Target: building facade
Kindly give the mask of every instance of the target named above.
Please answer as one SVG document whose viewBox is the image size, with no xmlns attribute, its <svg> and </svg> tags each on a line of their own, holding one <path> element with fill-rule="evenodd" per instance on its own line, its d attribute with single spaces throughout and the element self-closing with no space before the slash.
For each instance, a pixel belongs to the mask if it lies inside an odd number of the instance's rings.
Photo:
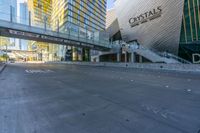
<svg viewBox="0 0 200 133">
<path fill-rule="evenodd" d="M 1 19 L 3 19 L 9 21 L 10 21 L 10 14 L 12 13 L 13 18 L 12 18 L 14 23 L 15 22 L 17 21 L 17 17 L 16 19 L 17 15 L 17 0 L 0 0 L 0 5 Z M 12 6 L 12 10 L 11 8 Z"/>
<path fill-rule="evenodd" d="M 200 46 L 199 48 L 200 42 L 199 40 L 200 36 L 200 16 L 199 12 L 200 12 L 199 0 L 140 0 L 136 0 L 132 1 L 128 0 L 117 0 L 115 3 L 115 9 L 119 24 L 119 27 L 122 39 L 127 42 L 136 41 L 140 44 L 147 48 L 162 52 L 166 51 L 182 57 L 188 60 L 192 61 L 192 54 L 196 53 L 200 53 Z"/>
<path fill-rule="evenodd" d="M 188 60 L 191 60 L 193 54 L 197 53 L 200 54 L 200 1 L 198 0 L 185 0 L 183 14 L 181 31 L 180 38 L 179 52 L 179 56 L 180 56 Z"/>
<path fill-rule="evenodd" d="M 32 25 L 40 26 L 43 27 L 45 23 L 46 23 L 49 28 L 51 24 L 52 5 L 52 0 L 28 0 L 28 8 L 31 13 L 31 17 Z"/>
<path fill-rule="evenodd" d="M 13 22 L 17 22 L 18 19 L 17 14 L 17 0 L 0 0 L 0 7 L 1 19 L 3 20 L 10 21 L 11 19 L 11 13 L 12 15 L 12 20 Z M 15 42 L 16 42 L 16 39 L 11 38 L 3 37 L 0 36 L 0 40 L 1 40 L 0 44 L 0 48 L 3 49 L 12 49 L 19 48 L 18 44 L 17 46 Z M 2 42 L 6 42 L 7 43 L 2 43 Z"/>
<path fill-rule="evenodd" d="M 27 2 L 22 2 L 24 3 L 19 3 L 19 15 L 21 19 L 20 20 L 19 19 L 20 23 L 24 24 L 28 24 L 29 22 L 28 23 L 29 19 L 29 13 L 28 6 Z"/>
<path fill-rule="evenodd" d="M 52 27 L 52 9 L 53 5 L 52 4 L 52 0 L 28 0 L 28 9 L 31 13 L 31 25 L 38 27 L 50 29 L 51 31 Z M 29 41 L 28 48 L 29 51 L 36 51 L 37 53 L 37 58 L 32 60 L 49 61 L 60 61 L 63 56 L 63 50 L 65 46 L 41 42 Z"/>
<path fill-rule="evenodd" d="M 54 25 L 57 25 L 58 21 L 60 26 L 68 26 L 71 24 L 72 26 L 76 25 L 86 29 L 87 28 L 88 30 L 95 31 L 105 30 L 105 26 L 106 6 L 106 0 L 100 0 L 102 1 L 96 0 L 53 0 L 52 2 L 54 6 L 53 5 L 52 12 L 52 20 Z"/>
<path fill-rule="evenodd" d="M 74 30 L 75 33 L 79 32 L 84 38 L 84 36 L 88 36 L 88 38 L 98 38 L 99 34 L 95 32 L 97 32 L 105 30 L 105 23 L 106 17 L 105 19 L 106 13 L 106 0 L 100 0 L 102 1 L 96 0 L 53 0 L 52 3 L 54 5 L 52 8 L 52 21 L 53 29 L 57 31 L 58 27 L 61 32 L 67 32 L 70 30 L 72 35 Z M 69 56 L 65 58 L 75 61 L 89 61 L 90 59 L 90 50 L 86 48 L 67 47 L 67 51 L 66 55 Z"/>
</svg>

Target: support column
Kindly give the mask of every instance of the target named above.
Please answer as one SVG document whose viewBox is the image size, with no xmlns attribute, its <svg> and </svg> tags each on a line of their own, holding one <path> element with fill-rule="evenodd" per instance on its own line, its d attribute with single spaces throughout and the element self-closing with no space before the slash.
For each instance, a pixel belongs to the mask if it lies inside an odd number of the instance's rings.
<svg viewBox="0 0 200 133">
<path fill-rule="evenodd" d="M 117 62 L 121 62 L 121 54 L 119 53 L 117 53 Z"/>
<path fill-rule="evenodd" d="M 13 20 L 13 8 L 14 7 L 10 6 L 10 21 L 12 24 Z"/>
<path fill-rule="evenodd" d="M 29 26 L 31 26 L 31 12 L 29 10 Z"/>
<path fill-rule="evenodd" d="M 131 54 L 131 62 L 134 63 L 135 63 L 135 55 L 133 51 Z"/>
<path fill-rule="evenodd" d="M 90 55 L 91 57 L 90 53 L 90 49 L 88 48 L 83 48 L 83 54 L 82 52 L 83 56 L 83 61 L 90 62 L 91 60 L 91 59 Z"/>
<path fill-rule="evenodd" d="M 59 28 L 60 28 L 59 22 L 59 18 L 57 21 L 57 30 L 58 34 L 60 30 Z"/>
<path fill-rule="evenodd" d="M 83 61 L 83 48 L 78 48 L 78 61 Z"/>
<path fill-rule="evenodd" d="M 77 61 L 77 53 L 75 52 L 77 52 L 75 47 L 73 45 L 72 47 L 72 61 Z"/>
<path fill-rule="evenodd" d="M 127 52 L 125 52 L 125 63 L 127 63 Z"/>
<path fill-rule="evenodd" d="M 142 63 L 143 62 L 142 57 L 140 54 L 139 59 L 139 63 Z"/>
<path fill-rule="evenodd" d="M 44 20 L 44 28 L 46 31 L 47 27 L 47 17 L 45 15 Z"/>
</svg>

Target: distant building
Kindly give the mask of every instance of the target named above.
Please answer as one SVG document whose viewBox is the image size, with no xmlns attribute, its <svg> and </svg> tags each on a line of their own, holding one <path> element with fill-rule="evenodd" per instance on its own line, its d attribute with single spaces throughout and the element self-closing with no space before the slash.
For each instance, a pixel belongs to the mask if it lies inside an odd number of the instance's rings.
<svg viewBox="0 0 200 133">
<path fill-rule="evenodd" d="M 17 0 L 0 0 L 0 5 L 1 19 L 8 20 L 6 21 L 10 21 L 10 17 L 11 19 L 10 15 L 12 12 L 12 14 L 13 18 L 12 16 L 13 22 L 16 22 L 17 20 L 16 16 L 17 18 Z M 12 10 L 11 8 L 12 6 Z"/>
<path fill-rule="evenodd" d="M 12 15 L 12 20 L 13 22 L 17 22 L 17 0 L 0 0 L 0 7 L 1 19 L 3 20 L 10 21 L 11 19 L 11 13 Z M 7 49 L 17 49 L 20 47 L 14 42 L 16 42 L 15 39 L 11 38 L 9 38 L 6 45 L 8 46 Z M 2 39 L 8 39 L 3 37 L 2 37 Z M 5 49 L 6 47 L 7 46 L 2 47 Z"/>
<path fill-rule="evenodd" d="M 20 23 L 25 24 L 27 24 L 28 26 L 29 22 L 29 14 L 27 2 L 23 2 L 25 3 L 20 3 L 19 5 L 20 9 L 19 7 L 20 11 L 19 9 L 20 13 L 19 11 L 20 21 L 19 19 Z M 19 40 L 20 50 L 28 50 L 28 41 L 26 40 L 21 39 Z"/>
<path fill-rule="evenodd" d="M 25 3 L 20 3 L 19 5 L 19 9 L 20 13 L 19 11 L 20 17 L 22 19 L 18 20 L 21 22 L 19 23 L 28 24 L 29 22 L 29 15 L 28 6 L 27 2 L 23 2 Z"/>
</svg>

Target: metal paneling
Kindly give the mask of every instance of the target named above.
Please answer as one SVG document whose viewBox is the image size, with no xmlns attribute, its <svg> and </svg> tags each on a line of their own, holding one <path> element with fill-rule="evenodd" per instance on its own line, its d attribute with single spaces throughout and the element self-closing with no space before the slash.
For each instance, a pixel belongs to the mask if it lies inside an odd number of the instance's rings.
<svg viewBox="0 0 200 133">
<path fill-rule="evenodd" d="M 126 41 L 137 40 L 138 40 L 139 43 L 145 47 L 150 48 L 161 51 L 168 51 L 177 54 L 178 52 L 179 43 L 180 35 L 182 20 L 183 10 L 184 0 L 117 0 L 115 3 L 115 7 L 122 35 Z M 129 21 L 130 18 L 139 16 L 139 15 L 152 10 L 158 7 L 160 5 L 162 9 L 162 13 L 161 17 L 155 19 L 139 25 L 131 28 Z"/>
</svg>

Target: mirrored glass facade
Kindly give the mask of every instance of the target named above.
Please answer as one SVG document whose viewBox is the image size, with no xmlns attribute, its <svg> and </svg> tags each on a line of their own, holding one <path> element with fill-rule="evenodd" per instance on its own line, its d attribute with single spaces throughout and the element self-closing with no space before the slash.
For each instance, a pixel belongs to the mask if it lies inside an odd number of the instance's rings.
<svg viewBox="0 0 200 133">
<path fill-rule="evenodd" d="M 28 51 L 33 51 L 35 52 L 34 56 L 26 60 L 35 61 L 62 61 L 65 56 L 65 52 L 66 46 L 62 45 L 48 43 L 32 41 L 29 41 L 28 47 Z M 50 30 L 52 26 L 52 0 L 28 0 L 28 10 L 30 11 L 31 15 L 31 25 L 36 26 L 41 26 L 43 29 L 45 24 L 47 29 L 49 28 Z"/>
<path fill-rule="evenodd" d="M 32 25 L 43 26 L 45 22 L 46 23 L 48 23 L 46 24 L 50 27 L 51 22 L 52 6 L 52 0 L 28 0 L 28 8 L 31 13 Z"/>
<path fill-rule="evenodd" d="M 85 37 L 86 36 L 90 39 L 99 40 L 97 39 L 104 34 L 99 33 L 99 31 L 101 31 L 105 30 L 106 10 L 106 0 L 56 0 L 52 0 L 52 6 L 53 4 L 52 11 L 52 27 L 55 31 L 59 27 L 60 32 L 65 32 L 70 30 L 70 34 L 74 34 L 74 36 L 78 35 L 75 33 L 79 32 L 81 36 Z M 90 59 L 90 55 L 91 53 L 89 49 L 85 48 L 67 47 L 67 51 L 69 51 L 65 54 L 67 55 L 69 60 L 78 61 L 89 61 Z"/>
<path fill-rule="evenodd" d="M 59 25 L 61 26 L 66 25 L 66 23 L 75 25 L 79 26 L 83 28 L 87 28 L 88 30 L 95 31 L 105 30 L 105 26 L 106 6 L 106 0 L 62 0 L 53 0 L 53 5 L 52 10 L 53 8 L 52 18 L 53 24 L 56 26 L 59 20 Z"/>
<path fill-rule="evenodd" d="M 183 17 L 182 24 L 180 40 L 180 47 L 179 54 L 180 56 L 189 60 L 193 59 L 192 58 L 192 54 L 195 53 L 200 53 L 200 16 L 200 1 L 198 0 L 185 0 L 184 7 Z"/>
</svg>

